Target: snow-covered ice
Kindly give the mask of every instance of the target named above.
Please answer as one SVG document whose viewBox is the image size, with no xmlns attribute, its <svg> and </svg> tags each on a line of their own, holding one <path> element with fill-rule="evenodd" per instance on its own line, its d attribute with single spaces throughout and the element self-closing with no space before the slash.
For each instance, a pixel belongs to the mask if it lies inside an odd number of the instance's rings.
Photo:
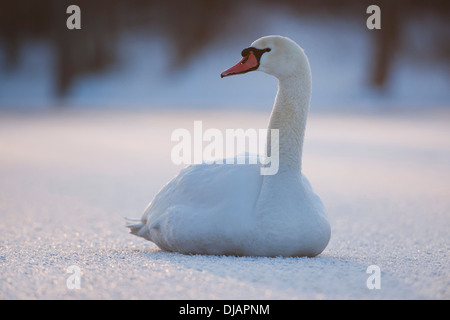
<svg viewBox="0 0 450 320">
<path fill-rule="evenodd" d="M 170 151 L 174 144 L 169 137 L 175 128 L 192 128 L 194 120 L 202 119 L 204 128 L 266 128 L 268 111 L 208 110 L 96 111 L 70 110 L 24 114 L 0 112 L 0 299 L 128 299 L 132 298 L 173 299 L 449 299 L 450 270 L 448 257 L 450 221 L 450 112 L 446 110 L 352 113 L 312 113 L 308 121 L 304 154 L 304 171 L 327 208 L 332 227 L 332 235 L 328 248 L 316 258 L 271 258 L 188 255 L 163 252 L 150 242 L 129 235 L 123 217 L 139 217 L 152 196 L 181 169 L 170 162 Z M 369 265 L 378 265 L 381 271 L 381 289 L 368 290 L 366 283 L 369 276 L 366 272 Z M 68 289 L 66 282 L 70 275 L 65 271 L 74 264 L 81 270 L 81 289 Z"/>
</svg>

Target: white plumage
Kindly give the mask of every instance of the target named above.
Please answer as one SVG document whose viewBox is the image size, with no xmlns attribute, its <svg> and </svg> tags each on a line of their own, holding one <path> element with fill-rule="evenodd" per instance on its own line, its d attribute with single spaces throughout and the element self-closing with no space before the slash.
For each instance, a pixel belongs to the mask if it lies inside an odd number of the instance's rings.
<svg viewBox="0 0 450 320">
<path fill-rule="evenodd" d="M 330 237 L 330 228 L 323 205 L 320 199 L 313 191 L 307 179 L 301 172 L 301 160 L 306 121 L 311 95 L 311 73 L 308 60 L 302 49 L 290 39 L 279 36 L 267 36 L 257 40 L 250 46 L 257 52 L 263 52 L 258 58 L 258 66 L 252 70 L 262 71 L 278 78 L 279 82 L 278 91 L 269 124 L 269 129 L 279 129 L 279 171 L 274 175 L 261 175 L 259 164 L 200 164 L 186 167 L 157 194 L 146 209 L 139 223 L 128 226 L 132 233 L 151 241 L 164 250 L 192 254 L 214 254 L 276 256 L 314 256 L 321 253 L 327 245 Z M 243 62 L 224 72 L 222 76 L 234 74 L 230 70 L 242 70 L 247 60 L 254 64 L 256 60 L 243 58 Z"/>
</svg>

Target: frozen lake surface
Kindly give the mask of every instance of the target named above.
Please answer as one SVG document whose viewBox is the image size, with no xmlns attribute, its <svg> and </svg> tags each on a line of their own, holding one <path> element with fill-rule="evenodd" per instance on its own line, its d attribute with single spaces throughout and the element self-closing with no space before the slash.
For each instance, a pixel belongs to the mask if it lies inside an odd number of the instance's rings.
<svg viewBox="0 0 450 320">
<path fill-rule="evenodd" d="M 358 114 L 312 113 L 308 121 L 304 154 L 304 171 L 327 208 L 332 227 L 332 237 L 326 250 L 316 258 L 271 258 L 187 255 L 163 252 L 150 242 L 128 234 L 123 217 L 139 217 L 156 192 L 181 169 L 170 161 L 171 133 L 176 128 L 192 129 L 194 120 L 203 120 L 203 128 L 266 128 L 269 112 L 227 110 L 215 111 L 172 110 L 104 111 L 71 110 L 28 114 L 0 112 L 0 299 L 271 299 L 450 299 L 449 239 L 450 219 L 450 112 L 441 110 L 413 113 L 409 111 Z M 369 275 L 365 272 L 371 264 L 381 269 L 381 289 L 369 290 L 366 284 Z M 74 264 L 81 272 L 80 289 L 68 289 L 66 281 L 71 275 L 65 272 Z"/>
</svg>

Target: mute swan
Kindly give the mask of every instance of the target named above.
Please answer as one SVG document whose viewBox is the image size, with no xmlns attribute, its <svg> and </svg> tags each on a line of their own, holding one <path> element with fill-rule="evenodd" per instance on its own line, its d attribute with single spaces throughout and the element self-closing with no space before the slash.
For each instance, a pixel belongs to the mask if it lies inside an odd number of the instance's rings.
<svg viewBox="0 0 450 320">
<path fill-rule="evenodd" d="M 275 175 L 260 175 L 260 164 L 235 165 L 215 164 L 199 164 L 186 167 L 171 181 L 162 188 L 147 207 L 139 223 L 128 225 L 131 233 L 151 241 L 164 250 L 190 254 L 273 256 L 315 256 L 321 253 L 328 244 L 330 236 L 330 228 L 323 205 L 320 199 L 313 191 L 307 179 L 301 172 L 302 149 L 307 116 L 311 95 L 311 73 L 308 60 L 302 48 L 288 38 L 279 36 L 266 36 L 257 40 L 249 47 L 242 51 L 242 61 L 222 73 L 222 77 L 254 71 L 261 71 L 278 78 L 278 90 L 268 128 L 279 130 L 279 170 Z"/>
</svg>

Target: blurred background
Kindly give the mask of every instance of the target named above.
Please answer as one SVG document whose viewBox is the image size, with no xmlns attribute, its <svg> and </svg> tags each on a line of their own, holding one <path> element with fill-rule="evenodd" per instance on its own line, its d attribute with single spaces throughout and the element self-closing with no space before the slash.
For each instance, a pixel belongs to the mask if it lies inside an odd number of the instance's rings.
<svg viewBox="0 0 450 320">
<path fill-rule="evenodd" d="M 445 1 L 405 0 L 394 1 L 318 0 L 248 0 L 244 1 L 178 0 L 171 1 L 65 0 L 1 0 L 0 5 L 0 110 L 36 110 L 56 108 L 251 108 L 271 109 L 277 82 L 264 74 L 254 73 L 241 77 L 220 79 L 220 72 L 239 61 L 241 50 L 259 37 L 271 34 L 285 35 L 299 43 L 305 50 L 310 60 L 313 76 L 313 93 L 312 110 L 343 108 L 352 109 L 373 109 L 450 107 L 450 3 Z M 370 30 L 366 28 L 367 8 L 372 3 L 381 7 L 381 30 Z M 70 30 L 66 27 L 67 7 L 76 3 L 81 9 L 81 30 Z"/>
</svg>

